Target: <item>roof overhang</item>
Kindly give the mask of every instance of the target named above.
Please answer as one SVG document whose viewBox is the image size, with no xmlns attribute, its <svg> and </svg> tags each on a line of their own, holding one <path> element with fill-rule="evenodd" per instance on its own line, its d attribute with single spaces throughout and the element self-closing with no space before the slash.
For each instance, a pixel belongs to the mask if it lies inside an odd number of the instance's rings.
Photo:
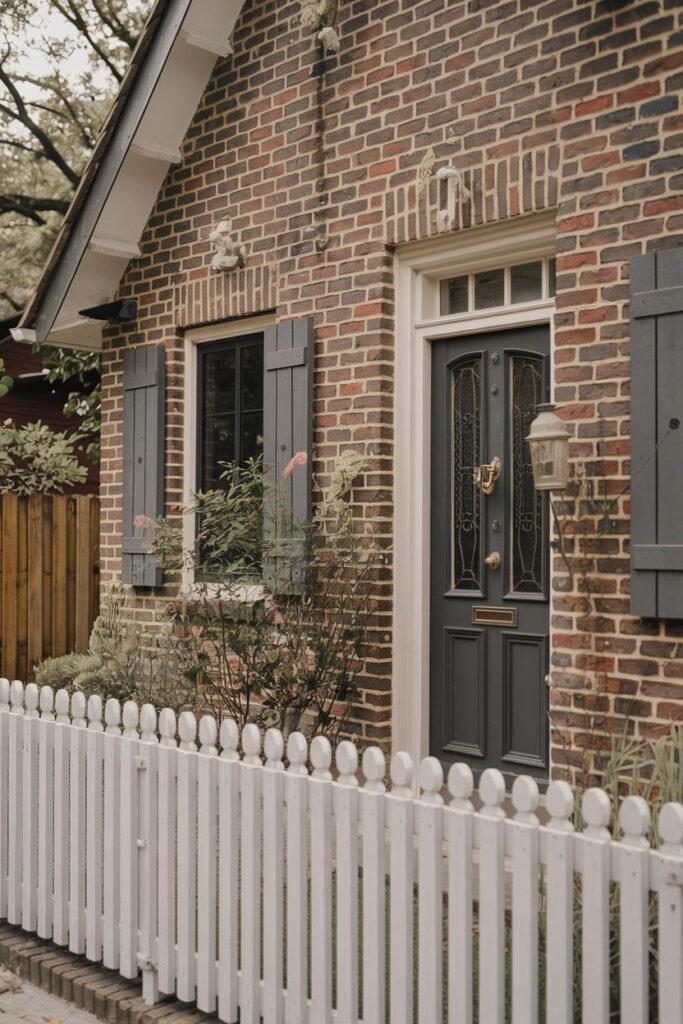
<svg viewBox="0 0 683 1024">
<path fill-rule="evenodd" d="M 180 161 L 180 149 L 217 59 L 231 53 L 230 37 L 244 0 L 157 0 L 144 30 L 116 100 L 72 202 L 36 290 L 14 337 L 66 347 L 94 350 L 102 346 L 102 323 L 85 317 L 81 311 L 112 302 L 128 263 L 140 255 L 140 239 L 170 166 Z"/>
</svg>

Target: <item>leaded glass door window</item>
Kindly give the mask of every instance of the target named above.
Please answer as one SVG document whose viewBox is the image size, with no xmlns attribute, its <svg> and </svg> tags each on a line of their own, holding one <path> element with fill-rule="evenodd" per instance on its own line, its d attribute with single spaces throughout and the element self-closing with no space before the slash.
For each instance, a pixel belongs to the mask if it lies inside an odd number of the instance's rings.
<svg viewBox="0 0 683 1024">
<path fill-rule="evenodd" d="M 540 404 L 548 398 L 548 327 L 534 327 L 436 342 L 432 346 L 431 587 L 431 748 L 443 761 L 468 759 L 477 771 L 493 765 L 510 774 L 523 770 L 544 776 L 547 762 L 546 689 L 548 638 L 549 534 L 547 498 L 535 491 L 526 434 Z"/>
</svg>

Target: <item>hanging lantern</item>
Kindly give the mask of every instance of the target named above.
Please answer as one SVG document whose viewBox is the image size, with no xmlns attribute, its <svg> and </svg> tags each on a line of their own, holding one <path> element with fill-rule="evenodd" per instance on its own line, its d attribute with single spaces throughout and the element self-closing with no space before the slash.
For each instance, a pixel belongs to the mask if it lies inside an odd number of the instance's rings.
<svg viewBox="0 0 683 1024">
<path fill-rule="evenodd" d="M 567 485 L 569 472 L 568 455 L 570 433 L 565 423 L 556 415 L 552 404 L 542 404 L 537 407 L 537 416 L 532 422 L 526 439 L 529 445 L 532 463 L 535 488 L 541 490 L 565 491 Z"/>
</svg>

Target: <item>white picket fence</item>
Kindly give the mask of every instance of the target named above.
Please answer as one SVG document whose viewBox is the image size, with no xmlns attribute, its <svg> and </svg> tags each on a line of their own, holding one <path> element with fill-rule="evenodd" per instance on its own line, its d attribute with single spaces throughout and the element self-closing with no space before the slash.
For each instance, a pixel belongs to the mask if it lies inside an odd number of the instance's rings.
<svg viewBox="0 0 683 1024">
<path fill-rule="evenodd" d="M 427 757 L 419 769 L 420 796 L 413 790 L 413 763 L 405 752 L 392 758 L 390 791 L 384 790 L 385 760 L 379 748 L 366 749 L 362 761 L 363 785 L 358 784 L 356 746 L 343 741 L 336 750 L 336 779 L 328 740 L 290 735 L 286 752 L 279 731 L 266 732 L 262 761 L 260 730 L 249 724 L 241 735 L 230 720 L 218 727 L 210 716 L 197 723 L 192 714 L 166 711 L 109 701 L 85 697 L 0 679 L 0 917 L 134 979 L 141 970 L 148 1003 L 169 992 L 228 1022 L 379 1024 L 469 1024 L 536 1024 L 541 1000 L 547 1024 L 571 1024 L 580 1004 L 583 1024 L 607 1024 L 610 1007 L 610 891 L 617 882 L 620 917 L 618 976 L 621 1024 L 645 1024 L 649 1019 L 651 890 L 658 893 L 654 926 L 658 948 L 658 1024 L 683 1022 L 683 805 L 667 804 L 658 817 L 659 849 L 649 848 L 649 807 L 633 795 L 620 806 L 621 842 L 609 836 L 610 802 L 603 790 L 592 789 L 583 796 L 584 832 L 573 831 L 574 794 L 564 782 L 552 782 L 546 795 L 547 825 L 538 825 L 538 786 L 523 776 L 512 787 L 513 817 L 505 817 L 505 783 L 497 770 L 484 772 L 479 788 L 482 810 L 472 810 L 472 775 L 464 764 L 450 768 L 446 803 L 440 762 Z M 574 943 L 581 951 L 580 986 L 574 985 Z"/>
</svg>

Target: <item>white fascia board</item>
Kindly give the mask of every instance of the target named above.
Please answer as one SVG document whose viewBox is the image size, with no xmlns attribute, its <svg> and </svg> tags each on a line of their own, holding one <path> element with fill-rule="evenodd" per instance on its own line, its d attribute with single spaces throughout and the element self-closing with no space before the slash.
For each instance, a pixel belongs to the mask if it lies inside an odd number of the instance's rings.
<svg viewBox="0 0 683 1024">
<path fill-rule="evenodd" d="M 226 57 L 233 52 L 232 46 L 229 39 L 222 39 L 208 36 L 204 34 L 202 30 L 198 30 L 189 25 L 181 30 L 181 36 L 187 44 L 193 47 L 207 52 L 222 58 Z"/>
<path fill-rule="evenodd" d="M 132 152 L 149 159 L 170 165 L 174 165 L 180 163 L 181 159 L 181 153 L 179 148 L 171 146 L 166 146 L 164 143 L 149 139 L 141 138 L 136 138 L 131 145 Z"/>
<path fill-rule="evenodd" d="M 14 341 L 18 342 L 34 344 L 37 342 L 37 335 L 35 330 L 24 328 L 16 327 L 10 329 L 10 333 Z"/>
<path fill-rule="evenodd" d="M 98 254 L 123 259 L 128 262 L 132 259 L 138 258 L 141 254 L 139 248 L 136 244 L 122 240 L 106 238 L 96 236 L 91 239 L 89 245 L 89 249 Z"/>
</svg>

